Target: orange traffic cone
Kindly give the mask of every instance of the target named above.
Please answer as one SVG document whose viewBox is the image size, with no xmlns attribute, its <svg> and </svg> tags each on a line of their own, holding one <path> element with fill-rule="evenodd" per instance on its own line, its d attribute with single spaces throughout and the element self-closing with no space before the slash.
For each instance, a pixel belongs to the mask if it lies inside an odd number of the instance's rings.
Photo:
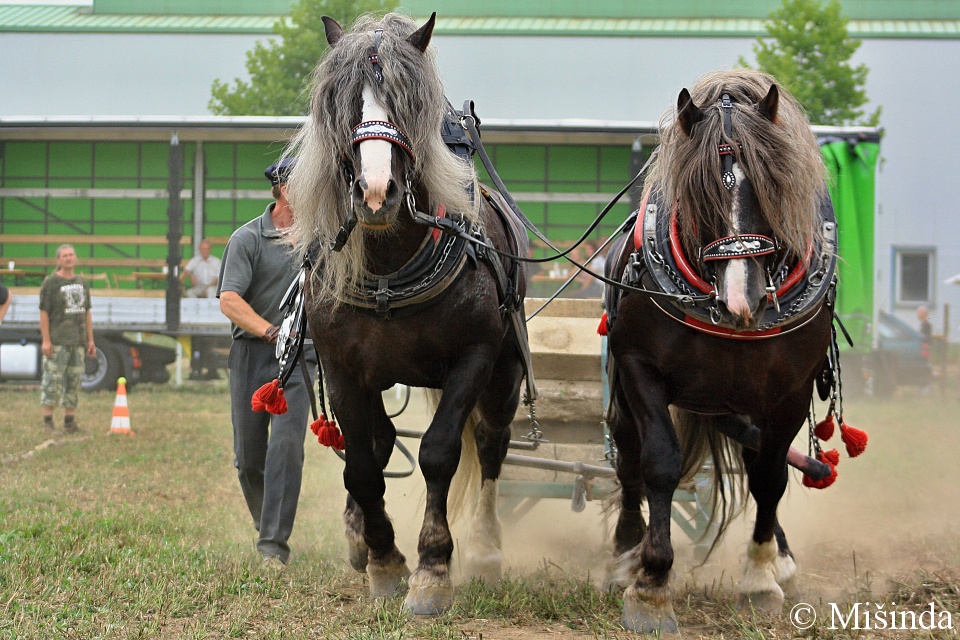
<svg viewBox="0 0 960 640">
<path fill-rule="evenodd" d="M 118 433 L 116 434 L 135 435 L 131 429 L 128 404 L 127 403 L 126 388 L 125 386 L 126 380 L 123 376 L 118 379 L 117 394 L 113 410 L 112 419 L 110 430 L 111 434 Z"/>
</svg>

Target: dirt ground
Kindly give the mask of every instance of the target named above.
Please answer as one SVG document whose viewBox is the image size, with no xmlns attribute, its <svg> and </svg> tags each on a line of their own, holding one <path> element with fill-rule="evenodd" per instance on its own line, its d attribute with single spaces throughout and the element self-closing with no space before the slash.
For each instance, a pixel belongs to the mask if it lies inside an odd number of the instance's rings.
<svg viewBox="0 0 960 640">
<path fill-rule="evenodd" d="M 955 416 L 960 404 L 954 397 L 920 396 L 916 391 L 902 390 L 899 398 L 881 401 L 868 399 L 847 403 L 846 422 L 869 432 L 868 450 L 857 459 L 848 459 L 837 434 L 827 445 L 842 450 L 837 483 L 825 490 L 804 489 L 796 472 L 780 507 L 780 518 L 799 564 L 797 601 L 826 602 L 866 589 L 875 595 L 894 590 L 902 576 L 924 570 L 936 572 L 960 563 L 960 509 L 960 474 L 956 460 L 960 447 L 960 422 Z M 505 523 L 503 539 L 506 572 L 517 576 L 545 567 L 576 577 L 585 577 L 600 584 L 609 554 L 609 528 L 612 523 L 599 502 L 589 502 L 582 513 L 571 512 L 569 500 L 543 500 L 516 523 Z M 734 588 L 742 572 L 741 564 L 751 532 L 752 514 L 749 510 L 732 524 L 708 563 L 700 565 L 689 538 L 675 525 L 672 533 L 677 556 L 673 585 Z M 418 471 L 412 478 L 388 481 L 387 505 L 395 524 L 401 550 L 414 560 L 423 507 L 423 483 Z M 562 627 L 512 629 L 495 622 L 478 620 L 464 629 L 465 637 L 525 640 L 532 638 L 586 638 L 592 636 Z M 421 398 L 415 391 L 411 406 L 396 421 L 398 427 L 422 429 L 429 419 Z M 338 498 L 307 517 L 337 518 L 342 507 Z M 390 468 L 404 468 L 401 456 L 395 456 Z M 463 536 L 463 523 L 454 526 L 455 536 Z M 806 450 L 805 434 L 797 445 Z"/>
</svg>

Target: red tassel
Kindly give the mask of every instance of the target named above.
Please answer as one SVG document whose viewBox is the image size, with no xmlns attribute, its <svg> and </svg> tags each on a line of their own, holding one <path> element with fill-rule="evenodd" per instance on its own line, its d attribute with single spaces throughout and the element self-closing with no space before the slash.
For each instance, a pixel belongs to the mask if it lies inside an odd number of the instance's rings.
<svg viewBox="0 0 960 640">
<path fill-rule="evenodd" d="M 310 425 L 311 431 L 316 435 L 320 444 L 329 447 L 342 451 L 345 447 L 344 440 L 342 434 L 334 421 L 327 420 L 324 414 Z"/>
<path fill-rule="evenodd" d="M 832 413 L 824 419 L 816 424 L 814 431 L 815 436 L 822 441 L 827 441 L 833 436 L 835 428 L 835 424 Z"/>
<path fill-rule="evenodd" d="M 838 449 L 832 449 L 828 451 L 821 451 L 821 455 L 817 457 L 821 458 L 821 461 L 825 462 L 831 466 L 836 467 L 839 463 L 840 459 L 840 455 Z"/>
<path fill-rule="evenodd" d="M 836 461 L 839 461 L 839 452 L 835 449 L 827 452 L 822 451 L 818 452 L 817 459 L 821 462 L 826 464 L 831 468 L 831 473 L 820 481 L 812 481 L 808 476 L 804 475 L 802 479 L 802 484 L 808 488 L 824 489 L 832 485 L 837 480 Z"/>
<path fill-rule="evenodd" d="M 253 411 L 260 412 L 266 411 L 272 414 L 279 415 L 285 413 L 288 409 L 288 405 L 284 395 L 284 391 L 279 385 L 279 378 L 274 380 L 261 386 L 254 394 L 252 398 L 252 407 Z"/>
<path fill-rule="evenodd" d="M 865 451 L 868 440 L 867 434 L 862 430 L 848 426 L 841 420 L 840 424 L 841 438 L 845 444 L 847 452 L 850 457 L 856 457 Z"/>
<path fill-rule="evenodd" d="M 597 332 L 600 336 L 608 336 L 608 316 L 606 312 L 604 312 L 601 318 L 600 323 L 598 327 Z"/>
</svg>

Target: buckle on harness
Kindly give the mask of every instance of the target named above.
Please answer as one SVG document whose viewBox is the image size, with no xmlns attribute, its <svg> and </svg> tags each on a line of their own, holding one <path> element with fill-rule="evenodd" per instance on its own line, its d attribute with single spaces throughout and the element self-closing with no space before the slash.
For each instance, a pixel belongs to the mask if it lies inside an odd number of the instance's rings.
<svg viewBox="0 0 960 640">
<path fill-rule="evenodd" d="M 389 287 L 389 280 L 385 278 L 378 279 L 378 288 L 374 293 L 376 304 L 376 313 L 382 317 L 389 318 L 390 314 L 389 302 L 394 293 Z"/>
</svg>

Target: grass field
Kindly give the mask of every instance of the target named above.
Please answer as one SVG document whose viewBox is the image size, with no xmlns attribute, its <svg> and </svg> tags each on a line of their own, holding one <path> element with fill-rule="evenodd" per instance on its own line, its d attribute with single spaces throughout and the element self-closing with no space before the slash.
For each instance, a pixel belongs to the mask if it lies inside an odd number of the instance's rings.
<svg viewBox="0 0 960 640">
<path fill-rule="evenodd" d="M 37 388 L 0 386 L 0 638 L 478 638 L 635 638 L 619 627 L 620 598 L 595 588 L 597 560 L 603 556 L 603 530 L 595 509 L 576 515 L 564 504 L 544 505 L 524 530 L 504 532 L 508 577 L 495 586 L 468 582 L 458 587 L 454 608 L 441 617 L 411 620 L 401 613 L 401 600 L 370 601 L 362 576 L 349 570 L 344 557 L 339 515 L 343 502 L 339 459 L 310 441 L 290 568 L 279 576 L 263 571 L 254 550 L 255 537 L 234 475 L 226 382 L 184 386 L 140 386 L 128 396 L 134 436 L 109 435 L 113 393 L 84 394 L 79 412 L 83 436 L 49 438 L 40 426 Z M 791 484 L 781 515 L 801 567 L 800 592 L 787 603 L 806 602 L 827 616 L 830 602 L 920 612 L 931 606 L 952 613 L 954 627 L 960 625 L 960 513 L 960 473 L 957 469 L 960 435 L 957 400 L 906 394 L 894 400 L 848 403 L 847 421 L 870 432 L 870 446 L 862 458 L 842 461 L 837 485 L 817 493 Z M 684 638 L 883 638 L 956 637 L 956 631 L 875 631 L 832 629 L 824 622 L 800 632 L 788 619 L 744 618 L 735 611 L 737 564 L 748 536 L 749 515 L 744 525 L 733 527 L 714 560 L 699 569 L 686 558 L 686 540 L 677 537 L 676 604 Z M 395 516 L 402 550 L 414 561 L 421 483 L 415 478 L 391 481 L 388 505 Z M 414 407 L 402 419 L 422 427 L 424 411 Z"/>
</svg>

